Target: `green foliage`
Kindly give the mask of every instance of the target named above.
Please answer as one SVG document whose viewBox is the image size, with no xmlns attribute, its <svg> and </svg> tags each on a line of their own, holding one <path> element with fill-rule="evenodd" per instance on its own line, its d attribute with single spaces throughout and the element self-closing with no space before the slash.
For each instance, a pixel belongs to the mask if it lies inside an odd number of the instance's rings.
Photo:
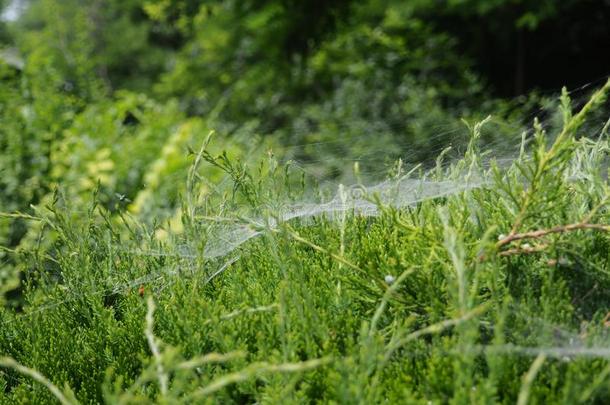
<svg viewBox="0 0 610 405">
<path fill-rule="evenodd" d="M 543 106 L 544 124 L 535 119 L 532 133 L 524 132 L 520 155 L 509 152 L 525 115 L 547 101 L 533 94 L 522 104 L 494 99 L 475 57 L 452 29 L 475 17 L 486 31 L 509 25 L 505 33 L 533 31 L 580 5 L 573 1 L 356 1 L 31 0 L 18 20 L 0 26 L 0 320 L 0 403 L 180 403 L 289 403 L 318 402 L 509 403 L 513 402 L 600 403 L 610 394 L 608 352 L 609 253 L 608 121 L 604 86 L 585 106 L 576 105 L 564 89 L 558 112 Z M 393 205 L 382 196 L 406 191 L 391 185 L 404 177 L 425 179 L 431 195 L 412 204 Z M 355 194 L 377 211 L 374 217 L 344 207 Z M 291 215 L 294 208 L 317 208 L 321 215 Z M 389 178 L 388 182 L 370 192 L 364 185 Z M 480 46 L 480 32 L 471 46 Z"/>
<path fill-rule="evenodd" d="M 120 403 L 153 402 L 357 402 L 408 401 L 415 402 L 496 402 L 597 403 L 608 395 L 607 312 L 609 281 L 608 185 L 598 163 L 606 160 L 608 138 L 576 137 L 587 114 L 600 105 L 610 82 L 574 115 L 567 95 L 562 97 L 565 122 L 556 134 L 548 135 L 538 127 L 530 155 L 527 151 L 505 170 L 484 167 L 476 145 L 485 122 L 472 126 L 472 141 L 464 159 L 435 173 L 446 181 L 477 175 L 490 179 L 484 186 L 400 209 L 385 205 L 377 198 L 380 216 L 366 219 L 353 211 L 338 218 L 328 217 L 282 222 L 253 223 L 248 215 L 233 215 L 232 204 L 256 206 L 287 195 L 295 180 L 270 157 L 256 168 L 229 155 L 210 152 L 214 139 L 206 139 L 185 175 L 189 197 L 182 198 L 184 230 L 158 238 L 158 229 L 134 220 L 112 221 L 112 210 L 92 199 L 88 210 L 76 216 L 71 204 L 82 205 L 78 200 L 58 198 L 36 217 L 56 235 L 45 257 L 39 245 L 22 251 L 21 261 L 28 264 L 21 312 L 8 308 L 0 309 L 1 378 L 4 402 L 105 402 Z M 208 259 L 202 246 L 217 235 L 209 222 L 242 222 L 263 232 L 227 258 Z M 217 183 L 218 191 L 195 199 L 200 186 L 212 184 L 202 176 L 208 164 L 229 175 L 230 184 Z M 197 123 L 188 120 L 169 138 L 166 148 L 174 148 Z M 163 173 L 173 153 L 160 152 L 164 164 L 148 173 Z M 118 220 L 129 207 L 114 208 Z M 266 204 L 272 219 L 276 208 Z"/>
</svg>

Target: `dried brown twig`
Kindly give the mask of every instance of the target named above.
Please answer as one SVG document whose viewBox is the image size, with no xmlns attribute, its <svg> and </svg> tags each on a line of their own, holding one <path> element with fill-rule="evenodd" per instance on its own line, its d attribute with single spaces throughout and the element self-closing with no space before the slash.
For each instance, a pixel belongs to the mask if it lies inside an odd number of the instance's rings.
<svg viewBox="0 0 610 405">
<path fill-rule="evenodd" d="M 520 233 L 511 234 L 499 240 L 495 247 L 499 248 L 514 241 L 526 239 L 538 239 L 551 234 L 568 232 L 577 230 L 590 229 L 610 232 L 610 225 L 587 223 L 579 223 L 557 226 L 552 228 Z"/>
</svg>

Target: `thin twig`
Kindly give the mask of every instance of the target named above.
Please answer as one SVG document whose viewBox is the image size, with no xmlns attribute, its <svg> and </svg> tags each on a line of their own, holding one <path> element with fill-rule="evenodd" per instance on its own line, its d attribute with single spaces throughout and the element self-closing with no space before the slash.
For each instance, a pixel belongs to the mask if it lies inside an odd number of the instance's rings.
<svg viewBox="0 0 610 405">
<path fill-rule="evenodd" d="M 352 263 L 343 257 L 339 255 L 335 254 L 324 248 L 319 246 L 308 240 L 303 238 L 290 228 L 291 227 L 286 226 L 286 230 L 293 239 L 310 247 L 317 251 L 328 255 L 339 262 L 357 271 L 364 273 L 364 270 L 358 266 Z"/>
<path fill-rule="evenodd" d="M 610 232 L 610 225 L 596 224 L 579 222 L 579 223 L 557 226 L 552 228 L 514 234 L 510 234 L 497 242 L 496 247 L 499 248 L 514 241 L 526 239 L 537 239 L 550 234 L 568 232 L 578 230 L 589 229 Z"/>
<path fill-rule="evenodd" d="M 389 344 L 382 364 L 386 363 L 391 357 L 395 351 L 406 344 L 423 336 L 439 333 L 449 328 L 459 325 L 476 317 L 484 313 L 489 308 L 489 304 L 483 304 L 464 314 L 460 317 L 452 319 L 448 319 L 428 326 L 413 332 L 394 342 Z"/>
<path fill-rule="evenodd" d="M 146 316 L 146 325 L 145 334 L 151 351 L 154 356 L 161 393 L 165 396 L 167 394 L 168 386 L 168 376 L 163 368 L 162 357 L 153 332 L 153 317 L 155 309 L 155 305 L 152 297 L 149 297 L 147 302 L 148 308 Z"/>
<path fill-rule="evenodd" d="M 523 382 L 519 394 L 518 398 L 517 405 L 525 405 L 528 403 L 531 389 L 533 383 L 542 366 L 546 360 L 547 356 L 541 352 L 536 358 L 532 364 L 530 368 L 523 378 Z"/>
<path fill-rule="evenodd" d="M 373 336 L 377 329 L 377 325 L 391 297 L 397 290 L 400 285 L 408 276 L 414 272 L 414 268 L 409 268 L 402 273 L 389 287 L 384 294 L 381 301 L 376 310 L 371 322 L 369 330 L 369 337 Z"/>
<path fill-rule="evenodd" d="M 0 212 L 0 218 L 24 219 L 28 220 L 37 221 L 44 221 L 45 219 L 43 218 L 30 215 L 19 212 L 9 213 L 4 212 Z"/>
<path fill-rule="evenodd" d="M 179 370 L 187 370 L 195 368 L 211 363 L 221 363 L 230 361 L 236 359 L 245 357 L 247 353 L 240 351 L 235 351 L 228 353 L 224 354 L 218 353 L 209 353 L 205 355 L 194 358 L 183 362 L 174 367 Z"/>
<path fill-rule="evenodd" d="M 63 394 L 61 390 L 42 374 L 35 370 L 22 365 L 11 358 L 7 357 L 0 357 L 0 367 L 10 368 L 22 374 L 32 378 L 46 387 L 57 399 L 62 405 L 72 405 L 78 403 L 70 400 Z"/>
<path fill-rule="evenodd" d="M 308 371 L 314 369 L 332 362 L 332 358 L 324 358 L 295 363 L 271 364 L 263 362 L 259 363 L 254 363 L 240 371 L 228 374 L 213 381 L 208 385 L 194 392 L 186 398 L 187 402 L 193 401 L 194 399 L 208 396 L 229 385 L 247 380 L 255 376 L 265 373 L 272 373 L 276 372 L 285 373 L 291 373 Z"/>
<path fill-rule="evenodd" d="M 243 314 L 249 314 L 263 312 L 269 312 L 274 310 L 280 306 L 276 303 L 274 303 L 267 306 L 262 306 L 236 310 L 227 314 L 220 316 L 219 320 L 229 320 L 239 316 Z M 212 323 L 212 319 L 209 319 L 205 321 L 204 320 L 203 325 L 206 325 Z"/>
</svg>

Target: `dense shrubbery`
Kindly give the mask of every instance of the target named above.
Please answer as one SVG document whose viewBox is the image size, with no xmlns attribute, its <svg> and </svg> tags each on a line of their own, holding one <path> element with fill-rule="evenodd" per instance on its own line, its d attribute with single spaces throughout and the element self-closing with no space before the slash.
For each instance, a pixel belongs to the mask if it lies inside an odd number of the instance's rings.
<svg viewBox="0 0 610 405">
<path fill-rule="evenodd" d="M 28 266 L 21 314 L 5 308 L 0 313 L 0 344 L 8 358 L 0 361 L 9 371 L 0 376 L 6 401 L 50 401 L 53 395 L 67 402 L 197 401 L 219 402 L 388 401 L 439 402 L 499 401 L 596 402 L 609 395 L 607 352 L 608 230 L 608 187 L 602 169 L 609 149 L 606 133 L 596 141 L 577 137 L 586 114 L 604 100 L 600 92 L 574 117 L 564 95 L 564 126 L 550 141 L 541 126 L 536 129 L 533 143 L 508 169 L 485 165 L 476 149 L 481 126 L 473 127 L 472 141 L 464 159 L 429 175 L 428 180 L 460 185 L 472 179 L 487 179 L 473 189 L 399 209 L 377 202 L 381 216 L 367 219 L 348 212 L 307 222 L 261 223 L 246 215 L 233 217 L 232 203 L 249 204 L 258 215 L 275 215 L 269 200 L 289 198 L 295 183 L 289 172 L 275 169 L 273 157 L 253 172 L 229 157 L 217 158 L 202 149 L 187 176 L 181 223 L 183 228 L 160 239 L 158 232 L 127 217 L 127 207 L 115 207 L 123 222 L 112 221 L 111 211 L 91 199 L 89 211 L 75 214 L 72 199 L 57 197 L 54 203 L 25 220 L 38 222 L 56 234 L 47 250 L 38 245 L 19 251 L 19 260 Z M 214 224 L 236 222 L 260 229 L 262 236 L 219 259 L 205 258 L 205 244 L 226 236 Z M 217 166 L 231 177 L 234 194 L 211 193 L 198 202 L 201 160 Z M 34 369 L 48 377 L 40 384 L 29 383 Z M 33 369 L 20 369 L 15 360 Z"/>
<path fill-rule="evenodd" d="M 1 26 L 0 100 L 0 403 L 81 402 L 384 402 L 528 402 L 600 403 L 608 394 L 608 258 L 607 111 L 600 92 L 587 105 L 571 104 L 564 93 L 561 109 L 538 94 L 511 101 L 496 99 L 477 54 L 486 38 L 458 26 L 479 17 L 486 32 L 502 26 L 506 35 L 531 33 L 582 5 L 578 2 L 445 1 L 441 8 L 431 1 L 327 1 L 33 0 L 19 20 Z M 427 196 L 412 204 L 394 204 L 371 190 Z M 534 111 L 545 121 L 523 136 L 520 152 L 517 136 Z M 409 178 L 426 180 L 410 191 L 397 186 L 407 171 Z M 345 210 L 345 203 L 356 198 L 361 205 Z M 363 206 L 379 215 L 362 217 Z M 390 178 L 376 189 L 365 186 Z M 324 215 L 295 215 L 310 210 Z"/>
</svg>

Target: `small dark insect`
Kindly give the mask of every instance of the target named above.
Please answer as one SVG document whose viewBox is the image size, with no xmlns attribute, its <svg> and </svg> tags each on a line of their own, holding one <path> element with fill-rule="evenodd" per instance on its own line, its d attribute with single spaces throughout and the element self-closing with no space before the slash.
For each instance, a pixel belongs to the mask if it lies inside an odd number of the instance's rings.
<svg viewBox="0 0 610 405">
<path fill-rule="evenodd" d="M 145 292 L 144 285 L 140 285 L 140 287 L 138 289 L 138 294 L 141 296 L 139 297 L 143 297 Z"/>
</svg>

